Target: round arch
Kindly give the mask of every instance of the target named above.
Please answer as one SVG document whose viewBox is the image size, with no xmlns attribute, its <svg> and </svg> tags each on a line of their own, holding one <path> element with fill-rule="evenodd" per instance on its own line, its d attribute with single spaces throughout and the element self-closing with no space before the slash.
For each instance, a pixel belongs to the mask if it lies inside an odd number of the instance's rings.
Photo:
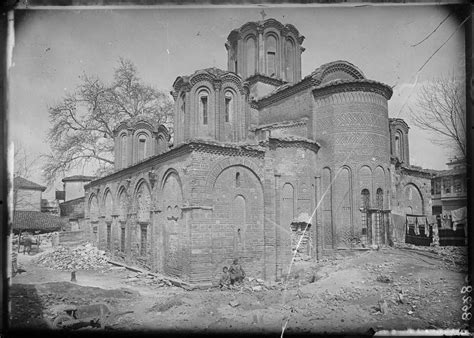
<svg viewBox="0 0 474 338">
<path fill-rule="evenodd" d="M 206 189 L 208 193 L 211 193 L 214 187 L 217 178 L 223 170 L 229 167 L 233 166 L 237 166 L 239 165 L 245 167 L 254 173 L 258 180 L 263 190 L 263 170 L 256 164 L 252 161 L 247 159 L 237 158 L 228 158 L 223 160 L 222 160 L 215 165 L 210 171 L 206 181 Z"/>
</svg>

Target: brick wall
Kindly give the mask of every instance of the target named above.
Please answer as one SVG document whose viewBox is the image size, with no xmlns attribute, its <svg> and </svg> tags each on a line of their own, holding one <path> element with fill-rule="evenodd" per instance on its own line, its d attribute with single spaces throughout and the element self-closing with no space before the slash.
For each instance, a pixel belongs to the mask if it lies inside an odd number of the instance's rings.
<svg viewBox="0 0 474 338">
<path fill-rule="evenodd" d="M 394 165 L 391 166 L 392 178 L 392 184 L 391 205 L 392 209 L 395 213 L 402 214 L 408 213 L 430 215 L 432 214 L 431 195 L 431 179 L 429 175 L 421 173 L 412 173 L 401 168 L 396 169 Z"/>
<path fill-rule="evenodd" d="M 81 197 L 76 199 L 61 203 L 60 208 L 61 216 L 66 216 L 70 218 L 83 218 L 84 216 L 84 197 Z"/>
<path fill-rule="evenodd" d="M 348 247 L 351 237 L 360 237 L 362 230 L 362 219 L 360 210 L 361 196 L 362 189 L 368 189 L 370 193 L 371 205 L 375 205 L 376 192 L 379 187 L 383 190 L 384 207 L 388 207 L 390 186 L 389 181 L 389 152 L 390 148 L 389 139 L 387 101 L 383 96 L 376 93 L 362 92 L 342 92 L 319 97 L 315 97 L 312 128 L 316 140 L 321 146 L 318 156 L 317 168 L 322 174 L 322 187 L 325 192 L 330 186 L 322 206 L 324 210 L 322 217 L 323 227 L 324 246 L 327 250 L 335 247 Z M 333 236 L 333 242 L 329 239 Z"/>
<path fill-rule="evenodd" d="M 259 124 L 265 124 L 300 119 L 305 117 L 309 118 L 312 117 L 312 96 L 309 89 L 295 94 L 287 98 L 282 99 L 275 103 L 269 105 L 260 110 L 259 117 Z"/>
</svg>

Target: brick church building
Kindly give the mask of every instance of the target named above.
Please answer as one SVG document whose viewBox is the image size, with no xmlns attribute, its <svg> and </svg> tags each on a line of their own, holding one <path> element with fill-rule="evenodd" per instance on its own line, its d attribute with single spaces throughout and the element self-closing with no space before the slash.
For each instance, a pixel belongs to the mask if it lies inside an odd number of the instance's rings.
<svg viewBox="0 0 474 338">
<path fill-rule="evenodd" d="M 392 180 L 396 165 L 408 157 L 407 130 L 401 120 L 389 120 L 387 103 L 393 92 L 389 86 L 366 78 L 360 69 L 346 61 L 336 61 L 321 66 L 305 77 L 300 73 L 304 38 L 294 26 L 269 19 L 247 23 L 230 33 L 225 44 L 228 56 L 227 70 L 212 68 L 199 70 L 190 75 L 177 77 L 173 84 L 174 112 L 174 133 L 172 146 L 167 128 L 140 117 L 121 123 L 115 130 L 115 172 L 86 185 L 86 225 L 93 241 L 116 258 L 194 283 L 210 282 L 237 257 L 248 275 L 273 280 L 285 275 L 295 247 L 295 236 L 302 233 L 309 223 L 299 254 L 314 260 L 339 248 L 350 248 L 356 245 L 386 244 L 390 240 L 389 217 L 392 201 L 397 198 Z"/>
</svg>

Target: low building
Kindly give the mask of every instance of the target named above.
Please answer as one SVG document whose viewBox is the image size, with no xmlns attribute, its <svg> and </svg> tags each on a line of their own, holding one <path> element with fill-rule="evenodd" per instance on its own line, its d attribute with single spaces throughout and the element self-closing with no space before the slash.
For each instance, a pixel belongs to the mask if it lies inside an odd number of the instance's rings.
<svg viewBox="0 0 474 338">
<path fill-rule="evenodd" d="M 21 177 L 18 176 L 14 178 L 13 191 L 14 189 L 14 202 L 13 225 L 13 232 L 18 233 L 24 232 L 37 233 L 57 231 L 65 228 L 66 222 L 58 216 L 45 211 L 42 194 L 46 189 L 45 187 Z M 47 207 L 46 211 L 50 211 Z"/>
<path fill-rule="evenodd" d="M 19 176 L 15 176 L 13 185 L 14 195 L 14 210 L 35 211 L 40 212 L 41 210 L 42 193 L 46 190 L 46 187 L 31 181 Z"/>
</svg>

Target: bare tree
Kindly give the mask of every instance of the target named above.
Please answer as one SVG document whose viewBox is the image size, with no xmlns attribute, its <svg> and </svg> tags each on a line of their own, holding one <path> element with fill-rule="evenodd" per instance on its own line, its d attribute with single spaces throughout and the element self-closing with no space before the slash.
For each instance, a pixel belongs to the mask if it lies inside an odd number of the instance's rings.
<svg viewBox="0 0 474 338">
<path fill-rule="evenodd" d="M 21 143 L 14 143 L 14 154 L 13 175 L 14 179 L 13 184 L 13 209 L 16 210 L 20 206 L 28 208 L 33 206 L 32 202 L 32 192 L 27 190 L 20 192 L 21 188 L 18 183 L 19 182 L 19 178 L 23 178 L 29 180 L 34 172 L 38 167 L 38 156 L 33 156 L 29 154 Z"/>
<path fill-rule="evenodd" d="M 139 115 L 144 117 L 151 118 L 159 124 L 164 124 L 168 126 L 172 123 L 172 102 L 169 95 L 150 86 L 142 83 L 138 77 L 136 67 L 128 60 L 120 59 L 114 74 L 114 80 L 109 84 L 105 83 L 95 76 L 82 75 L 82 82 L 73 93 L 66 95 L 61 102 L 49 108 L 49 114 L 51 125 L 48 135 L 48 139 L 52 152 L 45 156 L 46 160 L 43 170 L 46 181 L 51 184 L 59 176 L 74 168 L 87 168 L 94 171 L 99 176 L 109 172 L 113 167 L 113 128 L 122 121 Z"/>
<path fill-rule="evenodd" d="M 420 91 L 417 102 L 417 108 L 416 113 L 411 111 L 414 123 L 418 127 L 431 133 L 433 142 L 443 145 L 454 151 L 456 157 L 466 158 L 466 121 L 465 98 L 465 89 L 462 83 L 454 78 L 445 78 L 441 77 L 423 86 Z"/>
</svg>

